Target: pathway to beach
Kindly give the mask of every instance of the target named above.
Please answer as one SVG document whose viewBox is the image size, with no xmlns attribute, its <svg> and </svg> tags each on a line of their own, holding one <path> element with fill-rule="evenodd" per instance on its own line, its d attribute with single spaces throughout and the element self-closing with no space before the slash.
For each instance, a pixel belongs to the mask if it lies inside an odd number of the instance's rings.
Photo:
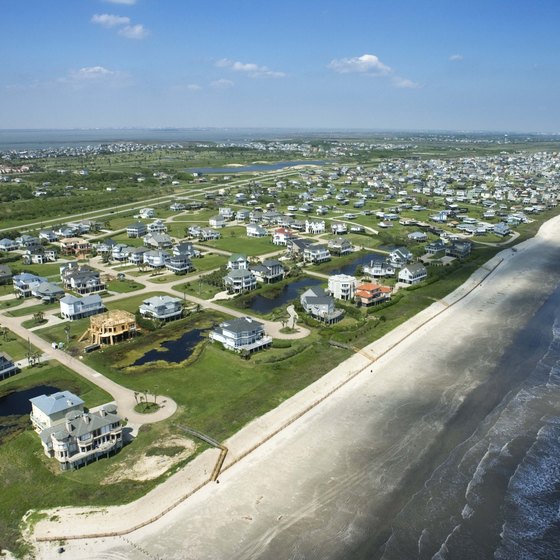
<svg viewBox="0 0 560 560">
<path fill-rule="evenodd" d="M 395 494 L 426 456 L 468 396 L 487 381 L 487 373 L 498 361 L 501 351 L 558 284 L 548 269 L 560 254 L 560 216 L 546 223 L 535 238 L 495 256 L 456 291 L 369 346 L 272 411 L 254 421 L 224 443 L 229 450 L 218 484 L 209 481 L 219 450 L 207 451 L 134 504 L 91 511 L 74 508 L 56 508 L 36 525 L 33 537 L 41 558 L 56 558 L 57 540 L 66 540 L 66 548 L 72 558 L 137 558 L 140 550 L 149 558 L 279 558 L 288 555 L 305 558 L 331 558 L 361 536 L 376 515 L 381 528 L 389 503 L 398 504 Z"/>
</svg>

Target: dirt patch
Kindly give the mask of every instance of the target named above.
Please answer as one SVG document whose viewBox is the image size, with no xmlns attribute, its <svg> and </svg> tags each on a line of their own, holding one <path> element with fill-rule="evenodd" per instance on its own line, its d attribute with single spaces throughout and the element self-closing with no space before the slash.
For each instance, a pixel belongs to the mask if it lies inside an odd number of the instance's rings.
<svg viewBox="0 0 560 560">
<path fill-rule="evenodd" d="M 139 457 L 132 462 L 128 462 L 120 465 L 119 470 L 105 479 L 102 484 L 113 484 L 124 480 L 143 481 L 154 479 L 162 475 L 175 465 L 187 458 L 195 452 L 196 448 L 196 444 L 190 439 L 178 437 L 173 437 L 164 441 L 160 441 L 150 447 Z M 173 449 L 172 455 L 168 452 Z"/>
</svg>

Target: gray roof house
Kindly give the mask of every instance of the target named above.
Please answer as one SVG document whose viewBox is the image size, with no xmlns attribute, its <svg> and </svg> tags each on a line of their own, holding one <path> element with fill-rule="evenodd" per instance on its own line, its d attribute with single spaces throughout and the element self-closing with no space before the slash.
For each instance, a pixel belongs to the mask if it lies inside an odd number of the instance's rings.
<svg viewBox="0 0 560 560">
<path fill-rule="evenodd" d="M 60 299 L 60 313 L 63 318 L 70 320 L 76 320 L 103 312 L 105 308 L 101 298 L 98 294 L 92 294 L 79 298 L 70 294 L 68 294 Z"/>
<path fill-rule="evenodd" d="M 178 255 L 173 255 L 168 258 L 165 263 L 165 267 L 170 271 L 178 275 L 183 274 L 195 270 L 195 268 L 193 265 L 189 256 L 184 254 Z"/>
<path fill-rule="evenodd" d="M 45 302 L 53 302 L 65 295 L 64 289 L 57 285 L 53 283 L 49 282 L 42 282 L 40 283 L 36 283 L 31 286 L 31 295 L 40 299 Z"/>
<path fill-rule="evenodd" d="M 172 246 L 172 240 L 170 236 L 165 233 L 149 233 L 143 237 L 144 244 L 149 247 L 160 249 L 168 248 Z"/>
<path fill-rule="evenodd" d="M 18 243 L 14 240 L 6 238 L 4 238 L 0 240 L 0 251 L 8 252 L 9 251 L 17 250 L 19 247 Z"/>
<path fill-rule="evenodd" d="M 163 320 L 171 320 L 181 318 L 183 310 L 182 302 L 179 298 L 175 298 L 170 296 L 154 296 L 143 301 L 139 308 L 140 314 L 144 317 Z"/>
<path fill-rule="evenodd" d="M 18 368 L 10 356 L 4 352 L 0 352 L 0 379 L 4 379 L 18 372 Z"/>
<path fill-rule="evenodd" d="M 421 282 L 427 278 L 427 270 L 422 264 L 418 263 L 415 263 L 404 266 L 399 272 L 398 277 L 398 281 L 409 285 L 413 285 L 417 284 Z"/>
<path fill-rule="evenodd" d="M 62 424 L 66 421 L 65 415 L 69 412 L 74 411 L 83 412 L 84 401 L 79 397 L 68 391 L 61 391 L 50 395 L 42 395 L 29 399 L 32 405 L 32 409 L 30 418 L 33 426 L 36 431 L 40 432 L 45 429 Z"/>
<path fill-rule="evenodd" d="M 303 261 L 311 263 L 320 263 L 328 261 L 332 258 L 331 257 L 329 250 L 325 245 L 321 244 L 313 244 L 306 247 L 303 252 Z"/>
<path fill-rule="evenodd" d="M 136 222 L 126 227 L 127 235 L 130 238 L 135 238 L 142 237 L 148 233 L 147 225 L 141 222 Z"/>
<path fill-rule="evenodd" d="M 240 269 L 229 270 L 229 272 L 224 278 L 224 284 L 228 291 L 235 293 L 240 293 L 256 289 L 257 285 L 256 277 L 250 270 Z"/>
<path fill-rule="evenodd" d="M 3 285 L 8 284 L 12 282 L 12 277 L 13 277 L 11 269 L 8 265 L 0 265 L 0 285 Z"/>
<path fill-rule="evenodd" d="M 275 259 L 266 259 L 261 263 L 259 263 L 250 265 L 250 270 L 256 276 L 257 282 L 270 283 L 284 279 L 285 272 L 281 262 Z"/>
<path fill-rule="evenodd" d="M 236 352 L 247 351 L 252 352 L 268 346 L 272 343 L 272 338 L 266 335 L 263 324 L 249 317 L 240 317 L 222 323 L 209 334 L 210 340 L 222 343 L 225 348 Z"/>
<path fill-rule="evenodd" d="M 48 282 L 46 278 L 38 276 L 34 274 L 24 272 L 20 274 L 13 276 L 13 279 L 12 279 L 16 296 L 21 297 L 30 297 L 32 294 L 32 288 L 37 285 L 41 283 Z"/>
<path fill-rule="evenodd" d="M 300 302 L 306 312 L 316 319 L 328 323 L 333 323 L 341 319 L 344 314 L 343 310 L 335 308 L 335 302 L 333 297 L 329 295 L 320 287 L 311 287 L 300 296 Z"/>
</svg>

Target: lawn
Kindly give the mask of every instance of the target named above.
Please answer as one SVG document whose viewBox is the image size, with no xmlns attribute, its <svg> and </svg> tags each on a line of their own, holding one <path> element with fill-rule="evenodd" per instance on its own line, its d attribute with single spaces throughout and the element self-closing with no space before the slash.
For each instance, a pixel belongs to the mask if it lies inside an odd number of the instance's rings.
<svg viewBox="0 0 560 560">
<path fill-rule="evenodd" d="M 224 291 L 225 288 L 211 285 L 200 280 L 195 280 L 195 281 L 173 286 L 173 289 L 183 293 L 207 300 L 211 299 L 218 293 Z M 218 303 L 224 303 L 223 301 Z"/>
<path fill-rule="evenodd" d="M 38 312 L 44 312 L 53 309 L 58 309 L 61 305 L 57 302 L 52 303 L 39 303 L 36 305 L 30 306 L 26 306 L 18 309 L 14 309 L 10 311 L 6 312 L 6 315 L 13 317 L 20 317 L 28 315 L 32 315 Z"/>
<path fill-rule="evenodd" d="M 278 247 L 272 243 L 270 236 L 259 238 L 250 238 L 246 236 L 246 231 L 244 227 L 239 227 L 235 226 L 221 229 L 222 236 L 220 239 L 204 242 L 207 246 L 234 253 L 241 253 L 250 256 L 256 256 L 274 252 L 281 252 Z"/>
<path fill-rule="evenodd" d="M 107 288 L 110 291 L 120 293 L 127 293 L 139 290 L 144 288 L 145 286 L 142 284 L 133 280 L 126 279 L 124 280 L 113 280 L 108 283 Z"/>
<path fill-rule="evenodd" d="M 9 330 L 6 330 L 6 334 L 0 334 L 0 352 L 5 352 L 15 361 L 23 359 L 27 356 L 29 352 L 36 352 L 37 350 L 35 347 Z"/>
</svg>

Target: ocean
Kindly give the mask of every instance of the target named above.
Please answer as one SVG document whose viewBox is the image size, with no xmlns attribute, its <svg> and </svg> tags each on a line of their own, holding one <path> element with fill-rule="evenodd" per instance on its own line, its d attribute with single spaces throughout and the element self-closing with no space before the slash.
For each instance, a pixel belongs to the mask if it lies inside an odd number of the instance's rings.
<svg viewBox="0 0 560 560">
<path fill-rule="evenodd" d="M 353 558 L 392 560 L 412 559 L 427 560 L 528 560 L 560 558 L 560 288 L 558 288 L 504 352 L 504 356 L 491 377 L 496 393 L 509 385 L 510 389 L 480 422 L 472 434 L 457 445 L 445 457 L 392 521 L 390 534 L 381 544 L 378 538 L 362 542 Z M 488 402 L 488 386 L 470 398 Z"/>
</svg>

